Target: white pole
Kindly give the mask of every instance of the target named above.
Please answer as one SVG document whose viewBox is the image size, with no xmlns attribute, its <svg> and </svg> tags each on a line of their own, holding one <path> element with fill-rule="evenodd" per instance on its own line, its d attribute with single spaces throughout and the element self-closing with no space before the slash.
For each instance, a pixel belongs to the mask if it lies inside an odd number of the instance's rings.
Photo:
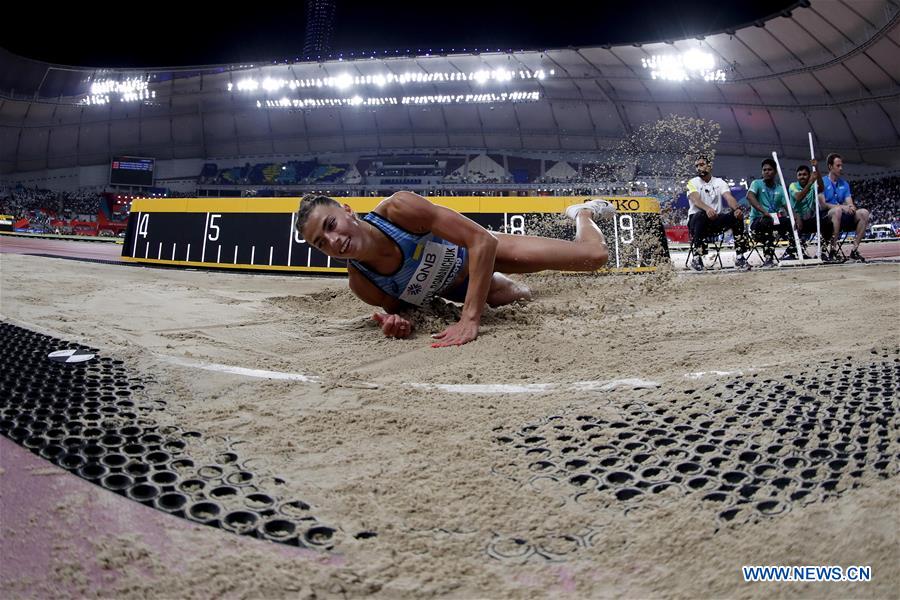
<svg viewBox="0 0 900 600">
<path fill-rule="evenodd" d="M 798 256 L 802 264 L 805 262 L 797 231 L 795 226 L 796 222 L 792 207 L 792 203 L 787 195 L 788 191 L 779 162 L 778 161 L 777 152 L 773 151 L 772 155 L 775 162 L 780 181 L 785 195 L 785 199 L 791 221 L 792 227 L 791 227 L 795 243 Z"/>
<path fill-rule="evenodd" d="M 818 199 L 817 167 L 812 167 L 813 171 L 812 175 L 815 177 L 813 186 L 816 215 L 816 226 L 818 245 L 817 257 L 820 261 L 822 258 L 822 244 L 820 218 L 820 209 Z M 815 158 L 813 144 L 812 133 L 808 132 L 811 161 Z"/>
</svg>

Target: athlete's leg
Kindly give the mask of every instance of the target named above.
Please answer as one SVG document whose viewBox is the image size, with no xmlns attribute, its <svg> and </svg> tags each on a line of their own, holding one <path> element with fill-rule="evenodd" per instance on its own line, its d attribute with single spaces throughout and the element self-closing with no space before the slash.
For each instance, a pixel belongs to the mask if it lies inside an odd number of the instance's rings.
<svg viewBox="0 0 900 600">
<path fill-rule="evenodd" d="M 528 301 L 532 299 L 531 291 L 528 287 L 521 283 L 514 281 L 503 274 L 495 272 L 492 277 L 491 283 L 487 299 L 487 304 L 492 307 L 502 306 L 520 300 Z"/>
<path fill-rule="evenodd" d="M 589 210 L 581 210 L 576 217 L 576 233 L 574 241 L 540 237 L 504 234 L 495 234 L 498 240 L 494 270 L 505 273 L 530 273 L 546 270 L 591 271 L 599 269 L 606 264 L 608 257 L 608 249 L 604 236 L 592 219 L 593 213 Z"/>
</svg>

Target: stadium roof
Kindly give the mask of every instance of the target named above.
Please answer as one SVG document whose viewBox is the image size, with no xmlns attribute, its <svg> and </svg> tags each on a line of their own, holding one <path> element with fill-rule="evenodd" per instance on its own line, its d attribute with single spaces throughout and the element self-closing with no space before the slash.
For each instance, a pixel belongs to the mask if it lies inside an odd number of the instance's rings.
<svg viewBox="0 0 900 600">
<path fill-rule="evenodd" d="M 674 114 L 713 120 L 722 126 L 718 154 L 759 157 L 777 149 L 782 157 L 808 157 L 807 131 L 813 131 L 820 150 L 842 152 L 848 161 L 891 168 L 900 167 L 900 8 L 897 0 L 812 0 L 772 18 L 739 29 L 692 39 L 658 43 L 513 52 L 204 67 L 172 69 L 100 70 L 51 65 L 0 51 L 0 173 L 105 163 L 112 154 L 129 154 L 167 159 L 423 149 L 473 149 L 594 154 L 605 150 L 643 124 Z M 712 63 L 687 72 L 666 72 L 690 64 L 678 60 L 692 54 Z"/>
</svg>

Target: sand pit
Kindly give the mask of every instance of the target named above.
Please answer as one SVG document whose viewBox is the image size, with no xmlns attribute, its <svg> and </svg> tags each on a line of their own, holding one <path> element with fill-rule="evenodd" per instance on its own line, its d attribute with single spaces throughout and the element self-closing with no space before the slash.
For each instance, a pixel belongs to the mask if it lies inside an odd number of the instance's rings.
<svg viewBox="0 0 900 600">
<path fill-rule="evenodd" d="M 212 457 L 232 441 L 261 477 L 279 477 L 278 494 L 307 501 L 318 519 L 338 528 L 334 549 L 317 560 L 299 560 L 268 543 L 245 539 L 212 528 L 184 531 L 175 518 L 167 534 L 172 544 L 192 551 L 178 567 L 141 541 L 98 536 L 91 558 L 65 543 L 54 549 L 45 591 L 81 576 L 64 565 L 105 563 L 130 576 L 108 584 L 101 594 L 118 597 L 360 597 L 472 597 L 739 596 L 890 597 L 898 590 L 900 499 L 896 476 L 900 447 L 896 415 L 877 427 L 885 469 L 860 465 L 858 476 L 836 481 L 833 493 L 789 502 L 771 513 L 722 519 L 723 507 L 684 485 L 623 502 L 615 484 L 597 493 L 582 493 L 583 483 L 617 474 L 612 464 L 593 474 L 589 469 L 616 455 L 633 461 L 640 448 L 624 451 L 624 430 L 675 437 L 710 420 L 705 436 L 735 442 L 721 473 L 736 471 L 742 453 L 796 439 L 801 424 L 769 411 L 783 395 L 776 385 L 792 388 L 851 363 L 894 374 L 900 328 L 900 264 L 870 264 L 743 273 L 679 274 L 668 271 L 642 276 L 535 275 L 522 278 L 536 291 L 533 303 L 487 311 L 478 341 L 459 348 L 431 350 L 428 336 L 454 320 L 459 308 L 444 304 L 416 317 L 417 332 L 410 340 L 385 339 L 369 318 L 372 310 L 348 293 L 344 280 L 132 268 L 5 254 L 2 263 L 2 317 L 15 324 L 99 348 L 151 382 L 147 394 L 169 402 L 157 420 L 203 433 L 192 450 Z M 873 580 L 865 584 L 748 584 L 741 579 L 742 564 L 872 565 Z M 566 464 L 569 441 L 573 447 L 610 446 L 623 452 L 584 451 L 590 465 Z M 824 394 L 811 392 L 824 409 L 845 410 L 846 393 Z M 277 372 L 294 379 L 255 378 L 249 370 Z M 621 380 L 652 382 L 650 389 L 614 385 Z M 745 392 L 744 409 L 733 403 L 735 384 Z M 23 595 L 30 582 L 9 581 L 10 589 Z M 552 464 L 550 477 L 537 472 L 540 459 Z M 221 372 L 222 365 L 247 369 L 244 374 Z M 772 498 L 797 492 L 775 486 Z M 663 451 L 652 450 L 646 460 L 660 462 Z M 674 460 L 663 469 L 689 468 Z M 855 417 L 836 411 L 835 421 Z"/>
</svg>

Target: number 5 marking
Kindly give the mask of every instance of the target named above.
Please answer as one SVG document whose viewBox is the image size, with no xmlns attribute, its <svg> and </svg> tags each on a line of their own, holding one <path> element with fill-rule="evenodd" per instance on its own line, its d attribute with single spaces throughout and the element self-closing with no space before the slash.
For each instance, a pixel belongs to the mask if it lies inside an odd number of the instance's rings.
<svg viewBox="0 0 900 600">
<path fill-rule="evenodd" d="M 220 229 L 218 225 L 215 225 L 214 220 L 222 216 L 220 214 L 214 214 L 210 216 L 209 225 L 209 230 L 215 230 L 215 234 L 208 234 L 208 241 L 217 241 L 219 238 Z"/>
</svg>

